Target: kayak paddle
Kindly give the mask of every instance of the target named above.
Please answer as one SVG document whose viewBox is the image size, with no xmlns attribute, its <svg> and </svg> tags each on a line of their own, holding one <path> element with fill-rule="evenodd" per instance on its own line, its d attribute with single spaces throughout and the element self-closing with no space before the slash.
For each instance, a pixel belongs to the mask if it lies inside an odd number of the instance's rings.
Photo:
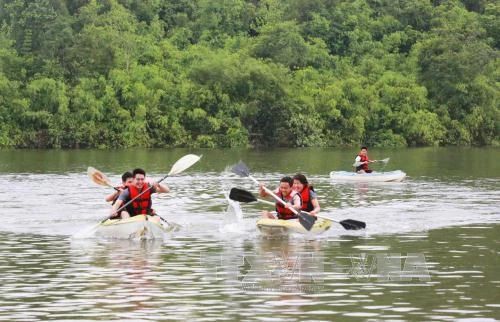
<svg viewBox="0 0 500 322">
<path fill-rule="evenodd" d="M 275 204 L 265 200 L 258 199 L 250 192 L 242 189 L 236 188 L 232 188 L 229 195 L 229 198 L 236 201 L 246 203 L 258 201 L 259 202 Z M 347 230 L 357 230 L 366 228 L 366 224 L 367 223 L 351 219 L 341 220 L 343 221 L 337 221 L 329 217 L 317 214 L 316 217 L 331 221 L 339 224 L 343 226 Z M 306 211 L 302 211 L 303 214 L 308 214 Z"/>
<path fill-rule="evenodd" d="M 288 208 L 299 218 L 299 222 L 306 230 L 310 231 L 312 228 L 317 218 L 316 217 L 303 212 L 299 210 L 298 211 L 292 207 Z M 257 180 L 250 175 L 250 170 L 247 165 L 241 161 L 233 167 L 232 172 L 241 176 L 244 176 L 249 178 L 257 184 L 260 184 Z M 286 206 L 286 202 L 279 197 L 272 191 L 266 187 L 262 186 L 263 189 L 276 200 Z"/>
<path fill-rule="evenodd" d="M 389 156 L 388 158 L 387 158 L 380 160 L 370 160 L 369 163 L 381 162 L 385 165 L 389 162 L 390 158 Z M 365 163 L 363 162 L 354 162 L 353 165 L 353 167 L 357 167 Z"/>
<path fill-rule="evenodd" d="M 237 188 L 232 188 L 230 191 L 229 198 L 235 201 L 247 203 L 256 201 L 270 205 L 275 206 L 275 203 L 273 202 L 261 199 L 257 199 L 251 192 L 241 189 Z"/>
</svg>

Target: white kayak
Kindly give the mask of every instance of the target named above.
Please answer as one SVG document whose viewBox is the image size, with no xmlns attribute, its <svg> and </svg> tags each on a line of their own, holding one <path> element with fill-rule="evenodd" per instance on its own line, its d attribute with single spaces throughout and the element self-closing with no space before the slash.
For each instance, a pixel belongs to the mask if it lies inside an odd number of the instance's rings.
<svg viewBox="0 0 500 322">
<path fill-rule="evenodd" d="M 97 238 L 101 237 L 105 238 L 126 239 L 148 240 L 151 239 L 164 238 L 166 233 L 170 232 L 179 227 L 176 225 L 170 224 L 163 220 L 158 216 L 138 215 L 125 219 L 108 219 L 101 222 L 83 235 L 77 236 L 80 238 Z"/>
<path fill-rule="evenodd" d="M 322 233 L 328 230 L 331 225 L 331 221 L 328 220 L 318 219 L 315 223 L 310 231 L 308 231 L 301 225 L 297 219 L 286 220 L 265 218 L 262 218 L 257 221 L 257 226 L 263 235 L 267 237 L 279 238 L 288 236 L 290 232 L 300 233 L 304 234 L 313 235 L 317 235 Z"/>
<path fill-rule="evenodd" d="M 400 170 L 396 170 L 394 171 L 382 172 L 378 172 L 374 171 L 370 173 L 361 173 L 345 171 L 334 171 L 330 172 L 330 179 L 337 181 L 346 181 L 369 182 L 400 182 L 406 177 L 406 173 Z"/>
</svg>

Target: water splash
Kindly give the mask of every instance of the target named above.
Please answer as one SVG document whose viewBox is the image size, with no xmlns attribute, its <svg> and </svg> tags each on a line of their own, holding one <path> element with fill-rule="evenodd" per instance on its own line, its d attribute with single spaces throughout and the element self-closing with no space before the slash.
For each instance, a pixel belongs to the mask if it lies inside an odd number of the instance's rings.
<svg viewBox="0 0 500 322">
<path fill-rule="evenodd" d="M 229 192 L 225 190 L 224 195 L 227 202 L 227 206 L 225 215 L 225 219 L 222 225 L 219 226 L 219 232 L 223 234 L 225 233 L 240 234 L 245 232 L 244 226 L 244 222 L 243 213 L 239 202 L 229 199 Z"/>
</svg>

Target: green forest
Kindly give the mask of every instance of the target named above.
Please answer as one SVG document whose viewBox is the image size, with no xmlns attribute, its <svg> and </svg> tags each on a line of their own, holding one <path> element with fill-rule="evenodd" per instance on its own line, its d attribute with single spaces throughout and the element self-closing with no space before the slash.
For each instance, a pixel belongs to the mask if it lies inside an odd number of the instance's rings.
<svg viewBox="0 0 500 322">
<path fill-rule="evenodd" d="M 499 146 L 500 40 L 500 1 L 484 0 L 15 0 L 0 0 L 0 148 L 98 148 L 159 147 L 327 147 L 368 145 L 372 147 L 443 146 L 450 145 Z"/>
</svg>

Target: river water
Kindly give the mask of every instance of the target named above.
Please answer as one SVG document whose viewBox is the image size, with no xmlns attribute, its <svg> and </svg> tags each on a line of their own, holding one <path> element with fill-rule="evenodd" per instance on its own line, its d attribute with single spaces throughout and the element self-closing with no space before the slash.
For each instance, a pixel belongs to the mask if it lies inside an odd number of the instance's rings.
<svg viewBox="0 0 500 322">
<path fill-rule="evenodd" d="M 427 148 L 398 150 L 369 150 L 372 159 L 390 158 L 390 163 L 373 165 L 374 170 L 403 170 L 409 175 L 403 183 L 335 183 L 327 176 L 331 170 L 349 170 L 356 150 L 324 149 L 224 150 L 147 149 L 99 151 L 0 151 L 0 259 L 0 321 L 96 321 L 228 320 L 233 321 L 345 321 L 432 320 L 495 321 L 500 318 L 500 190 L 499 149 Z M 202 159 L 184 172 L 164 180 L 173 192 L 153 197 L 154 207 L 167 220 L 183 226 L 180 230 L 166 235 L 163 240 L 145 241 L 75 238 L 107 216 L 109 206 L 103 201 L 110 188 L 95 185 L 86 174 L 88 165 L 99 169 L 118 185 L 122 171 L 139 166 L 145 168 L 152 179 L 162 178 L 180 157 L 188 153 L 203 154 Z M 294 235 L 287 239 L 263 239 L 254 225 L 260 211 L 269 207 L 258 203 L 241 205 L 228 200 L 226 196 L 231 187 L 237 187 L 256 192 L 255 184 L 247 178 L 236 177 L 229 169 L 241 159 L 250 167 L 254 177 L 272 187 L 283 175 L 301 172 L 306 174 L 318 193 L 323 214 L 341 220 L 350 218 L 366 222 L 367 228 L 361 231 L 349 231 L 336 224 L 321 236 Z"/>
</svg>

